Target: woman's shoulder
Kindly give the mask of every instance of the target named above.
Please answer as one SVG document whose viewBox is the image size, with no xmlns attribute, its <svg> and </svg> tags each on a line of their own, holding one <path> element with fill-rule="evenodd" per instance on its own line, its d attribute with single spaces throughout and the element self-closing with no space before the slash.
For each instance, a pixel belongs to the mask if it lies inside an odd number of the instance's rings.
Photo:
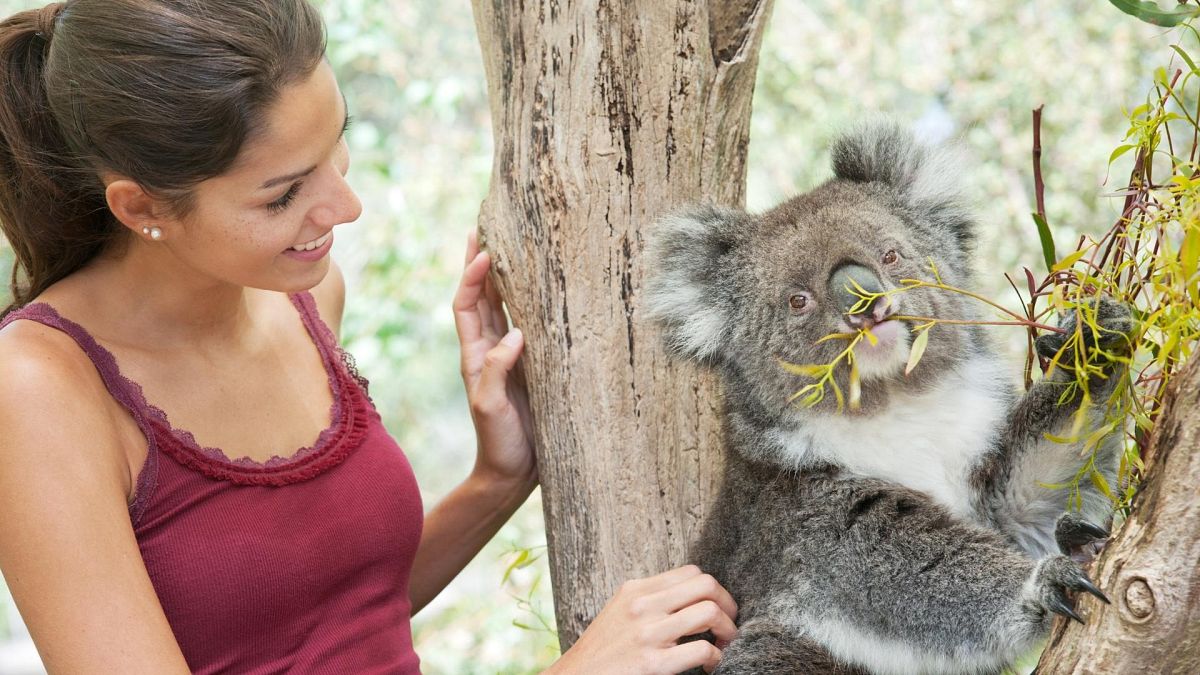
<svg viewBox="0 0 1200 675">
<path fill-rule="evenodd" d="M 68 445 L 77 440 L 84 446 L 102 446 L 105 437 L 117 438 L 111 408 L 111 399 L 96 367 L 81 346 L 66 332 L 32 320 L 15 320 L 0 330 L 0 411 L 0 436 L 8 440 L 19 438 L 42 438 L 39 449 L 49 451 L 56 438 Z M 0 442 L 0 454 L 11 460 L 11 453 L 20 451 L 13 443 Z"/>
<path fill-rule="evenodd" d="M 59 489 L 69 490 L 83 482 L 102 480 L 128 496 L 134 487 L 127 447 L 131 441 L 128 418 L 119 411 L 98 370 L 82 347 L 69 335 L 53 327 L 29 320 L 15 320 L 0 330 L 0 418 L 0 465 L 28 476 L 50 476 L 43 480 Z"/>
<path fill-rule="evenodd" d="M 17 319 L 0 329 L 0 382 L 5 383 L 0 389 L 0 396 L 11 396 L 14 392 L 27 393 L 40 389 L 90 389 L 91 384 L 102 384 L 89 356 L 72 336 L 59 329 L 34 320 Z"/>
</svg>

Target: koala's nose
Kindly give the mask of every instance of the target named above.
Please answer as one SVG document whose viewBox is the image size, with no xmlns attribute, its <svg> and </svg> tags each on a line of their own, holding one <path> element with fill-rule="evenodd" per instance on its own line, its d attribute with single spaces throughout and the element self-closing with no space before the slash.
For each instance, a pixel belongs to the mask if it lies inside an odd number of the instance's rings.
<svg viewBox="0 0 1200 675">
<path fill-rule="evenodd" d="M 874 271 L 860 265 L 849 263 L 836 268 L 830 279 L 829 288 L 830 297 L 837 304 L 849 325 L 854 328 L 870 328 L 896 313 L 896 302 L 888 296 L 875 297 L 866 307 L 862 306 L 864 294 L 884 293 L 886 289 Z M 854 313 L 850 313 L 852 309 L 858 309 Z"/>
</svg>

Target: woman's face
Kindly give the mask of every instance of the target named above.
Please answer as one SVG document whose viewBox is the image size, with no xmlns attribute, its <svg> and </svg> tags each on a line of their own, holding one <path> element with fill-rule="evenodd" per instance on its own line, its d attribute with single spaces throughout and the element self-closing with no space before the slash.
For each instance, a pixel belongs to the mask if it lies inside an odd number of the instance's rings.
<svg viewBox="0 0 1200 675">
<path fill-rule="evenodd" d="M 237 285 L 288 292 L 312 289 L 328 272 L 334 226 L 358 219 L 362 205 L 344 179 L 350 159 L 343 135 L 349 118 L 331 68 L 323 60 L 308 78 L 282 89 L 278 100 L 268 109 L 264 128 L 245 144 L 230 171 L 201 183 L 195 188 L 193 209 L 178 221 L 177 228 L 163 242 L 186 264 L 206 276 Z"/>
</svg>

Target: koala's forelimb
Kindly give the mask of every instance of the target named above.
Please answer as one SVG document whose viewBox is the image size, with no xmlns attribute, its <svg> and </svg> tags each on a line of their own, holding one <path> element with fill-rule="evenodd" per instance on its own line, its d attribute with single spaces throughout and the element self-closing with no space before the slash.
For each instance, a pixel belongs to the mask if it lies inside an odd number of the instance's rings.
<svg viewBox="0 0 1200 675">
<path fill-rule="evenodd" d="M 1112 512 L 1112 500 L 1093 482 L 1080 474 L 1094 470 L 1108 486 L 1116 486 L 1123 429 L 1120 423 L 1090 448 L 1085 447 L 1086 437 L 1110 423 L 1110 399 L 1127 372 L 1127 364 L 1118 358 L 1099 362 L 1099 372 L 1086 375 L 1086 394 L 1072 371 L 1056 367 L 1014 404 L 993 450 L 985 457 L 972 476 L 978 501 L 977 508 L 984 522 L 1004 533 L 1013 543 L 1035 557 L 1057 550 L 1053 525 L 1058 514 L 1070 507 L 1073 495 L 1081 518 L 1097 526 L 1107 522 Z M 1110 300 L 1101 299 L 1096 310 L 1100 339 L 1086 325 L 1083 341 L 1102 349 L 1120 350 L 1126 344 L 1133 325 L 1127 308 Z M 1038 350 L 1044 356 L 1063 362 L 1076 361 L 1069 342 L 1059 335 L 1039 337 Z M 1072 333 L 1075 329 L 1075 315 L 1071 312 L 1059 324 Z M 1088 430 L 1085 438 L 1062 442 L 1076 428 Z M 1077 415 L 1086 415 L 1082 425 L 1077 424 Z"/>
<path fill-rule="evenodd" d="M 778 478 L 758 494 L 756 508 L 772 511 L 782 506 L 798 517 L 789 528 L 748 525 L 729 569 L 734 579 L 746 575 L 754 587 L 776 589 L 770 600 L 747 604 L 740 619 L 742 627 L 775 623 L 789 630 L 797 650 L 810 641 L 821 645 L 838 660 L 877 673 L 993 673 L 1035 646 L 1048 630 L 1051 612 L 1078 616 L 1066 599 L 1066 591 L 1095 589 L 1065 556 L 1053 556 L 1036 563 L 1012 548 L 998 533 L 958 520 L 924 494 L 883 481 L 818 472 L 810 475 Z M 785 644 L 761 650 L 767 639 L 741 644 L 752 632 L 740 635 L 730 649 L 746 650 L 745 660 L 733 659 L 730 664 L 783 661 L 794 655 Z M 762 554 L 776 557 L 774 564 L 764 567 Z M 755 669 L 730 667 L 729 673 L 750 673 Z"/>
</svg>

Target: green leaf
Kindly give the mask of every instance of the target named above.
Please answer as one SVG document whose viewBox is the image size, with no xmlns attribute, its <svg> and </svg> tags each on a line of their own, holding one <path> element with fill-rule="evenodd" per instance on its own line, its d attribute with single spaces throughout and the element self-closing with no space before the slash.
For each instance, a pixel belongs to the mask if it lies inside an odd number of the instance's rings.
<svg viewBox="0 0 1200 675">
<path fill-rule="evenodd" d="M 1177 45 L 1171 45 L 1172 49 L 1177 52 L 1189 67 L 1192 72 L 1197 72 L 1197 66 L 1187 53 Z"/>
<path fill-rule="evenodd" d="M 851 339 L 855 337 L 855 333 L 833 333 L 825 336 L 816 341 L 814 344 L 820 344 L 827 341 L 837 339 Z"/>
<path fill-rule="evenodd" d="M 1079 249 L 1051 266 L 1050 271 L 1052 273 L 1068 269 L 1078 261 L 1087 251 L 1087 249 Z"/>
<path fill-rule="evenodd" d="M 1108 0 L 1112 4 L 1122 11 L 1141 20 L 1155 25 L 1167 27 L 1175 26 L 1197 13 L 1197 8 L 1184 5 L 1177 5 L 1171 9 L 1163 9 L 1155 2 L 1143 0 Z"/>
<path fill-rule="evenodd" d="M 815 365 L 809 364 L 803 365 L 793 364 L 782 361 L 780 363 L 785 370 L 793 374 L 802 375 L 815 379 L 821 378 L 825 373 L 829 366 Z"/>
<path fill-rule="evenodd" d="M 1114 498 L 1110 487 L 1107 481 L 1102 474 L 1093 470 L 1090 475 L 1091 479 L 1093 483 L 1099 491 L 1111 500 Z"/>
<path fill-rule="evenodd" d="M 904 371 L 906 376 L 914 369 L 922 357 L 928 344 L 930 329 L 927 329 L 920 332 L 914 340 L 910 352 L 909 358 Z"/>
<path fill-rule="evenodd" d="M 530 551 L 527 549 L 523 549 L 512 563 L 507 568 L 504 573 L 501 584 L 507 583 L 507 582 L 513 572 L 517 569 L 524 567 L 530 556 Z"/>
<path fill-rule="evenodd" d="M 1079 439 L 1076 437 L 1056 436 L 1047 432 L 1043 434 L 1044 438 L 1054 443 L 1061 444 L 1069 444 L 1077 442 Z"/>
<path fill-rule="evenodd" d="M 849 405 L 852 410 L 858 410 L 861 404 L 861 381 L 859 372 L 856 364 L 852 362 L 849 378 Z"/>
<path fill-rule="evenodd" d="M 1053 268 L 1057 257 L 1055 246 L 1048 224 L 1044 218 L 1035 212 L 1032 215 L 1038 230 L 1042 251 L 1048 272 L 1053 272 Z"/>
<path fill-rule="evenodd" d="M 1180 257 L 1183 270 L 1183 279 L 1187 286 L 1188 292 L 1192 299 L 1193 303 L 1200 303 L 1200 293 L 1197 292 L 1200 285 L 1195 278 L 1200 262 L 1200 224 L 1186 229 L 1180 253 Z"/>
<path fill-rule="evenodd" d="M 1108 161 L 1110 165 L 1117 159 L 1128 151 L 1139 146 L 1130 144 L 1125 144 L 1119 146 L 1112 152 Z M 1037 217 L 1035 213 L 1035 221 Z"/>
</svg>

